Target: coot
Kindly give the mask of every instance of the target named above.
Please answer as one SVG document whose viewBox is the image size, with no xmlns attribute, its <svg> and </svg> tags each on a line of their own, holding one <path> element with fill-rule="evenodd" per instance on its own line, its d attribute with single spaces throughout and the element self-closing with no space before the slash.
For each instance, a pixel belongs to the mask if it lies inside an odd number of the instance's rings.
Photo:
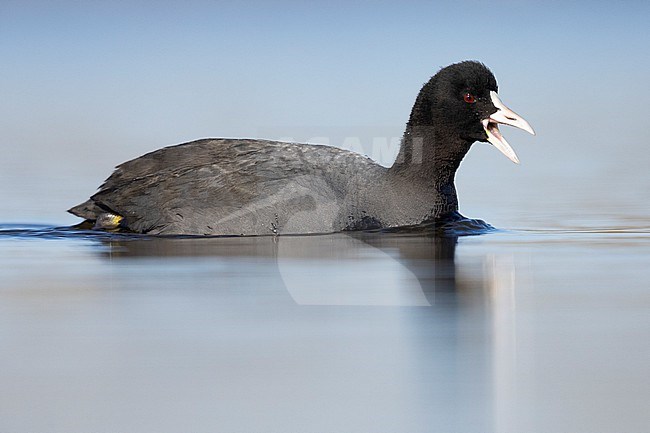
<svg viewBox="0 0 650 433">
<path fill-rule="evenodd" d="M 489 142 L 515 163 L 519 162 L 515 153 L 499 131 L 498 124 L 507 124 L 535 134 L 527 122 L 504 105 L 498 96 L 496 78 L 486 66 L 476 61 L 464 61 L 443 68 L 423 86 L 417 97 L 409 118 L 396 162 L 388 169 L 364 156 L 334 147 L 250 139 L 204 139 L 157 150 L 120 165 L 89 200 L 68 210 L 73 214 L 85 219 L 83 225 L 103 230 L 116 230 L 150 234 L 231 235 L 304 234 L 396 227 L 461 219 L 453 177 L 461 161 L 475 141 Z"/>
</svg>

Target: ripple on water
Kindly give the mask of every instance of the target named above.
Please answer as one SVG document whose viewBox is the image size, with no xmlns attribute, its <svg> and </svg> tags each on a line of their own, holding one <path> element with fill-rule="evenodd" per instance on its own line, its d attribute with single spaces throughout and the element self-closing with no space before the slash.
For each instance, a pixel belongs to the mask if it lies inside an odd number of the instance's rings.
<svg viewBox="0 0 650 433">
<path fill-rule="evenodd" d="M 0 224 L 0 237 L 10 238 L 65 239 L 110 240 L 120 240 L 139 239 L 155 237 L 176 238 L 204 238 L 227 237 L 240 237 L 237 235 L 200 236 L 188 235 L 177 235 L 155 236 L 130 233 L 108 232 L 96 230 L 86 230 L 77 228 L 73 226 L 58 226 L 23 224 Z M 476 219 L 462 219 L 443 223 L 437 222 L 428 222 L 411 226 L 382 229 L 368 230 L 367 233 L 389 233 L 452 237 L 461 236 L 474 236 L 499 231 L 484 221 Z"/>
</svg>

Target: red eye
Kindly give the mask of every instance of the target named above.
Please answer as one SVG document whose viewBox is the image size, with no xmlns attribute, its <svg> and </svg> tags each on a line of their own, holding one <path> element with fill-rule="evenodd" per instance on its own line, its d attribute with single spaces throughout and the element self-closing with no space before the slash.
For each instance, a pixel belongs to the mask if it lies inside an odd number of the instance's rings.
<svg viewBox="0 0 650 433">
<path fill-rule="evenodd" d="M 475 96 L 469 93 L 466 93 L 463 98 L 466 103 L 475 103 L 476 101 L 476 100 Z"/>
</svg>

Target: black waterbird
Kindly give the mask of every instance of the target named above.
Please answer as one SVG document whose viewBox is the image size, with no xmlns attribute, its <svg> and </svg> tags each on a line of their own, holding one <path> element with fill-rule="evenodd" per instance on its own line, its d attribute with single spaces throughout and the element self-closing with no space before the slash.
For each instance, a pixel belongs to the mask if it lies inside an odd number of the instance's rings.
<svg viewBox="0 0 650 433">
<path fill-rule="evenodd" d="M 86 220 L 79 226 L 153 234 L 223 235 L 302 234 L 398 227 L 463 219 L 459 213 L 454 177 L 461 161 L 475 141 L 489 142 L 516 164 L 520 161 L 500 132 L 497 124 L 507 124 L 535 134 L 527 122 L 504 105 L 498 97 L 496 78 L 484 64 L 473 61 L 466 61 L 444 67 L 423 86 L 412 109 L 396 162 L 388 169 L 359 154 L 333 147 L 252 139 L 204 139 L 157 150 L 120 165 L 89 200 L 68 211 Z"/>
</svg>

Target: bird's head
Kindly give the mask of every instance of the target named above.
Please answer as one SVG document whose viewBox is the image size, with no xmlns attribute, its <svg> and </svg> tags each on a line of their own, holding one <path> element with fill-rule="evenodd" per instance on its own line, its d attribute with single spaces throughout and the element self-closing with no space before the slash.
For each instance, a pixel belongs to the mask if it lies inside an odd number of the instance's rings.
<svg viewBox="0 0 650 433">
<path fill-rule="evenodd" d="M 432 124 L 443 129 L 446 134 L 451 134 L 470 142 L 478 141 L 489 142 L 515 163 L 519 163 L 519 159 L 512 148 L 501 134 L 498 125 L 504 124 L 516 127 L 535 135 L 533 130 L 526 120 L 505 106 L 499 97 L 496 79 L 490 70 L 484 64 L 474 61 L 465 61 L 442 68 L 422 90 L 424 100 L 428 101 Z"/>
</svg>

